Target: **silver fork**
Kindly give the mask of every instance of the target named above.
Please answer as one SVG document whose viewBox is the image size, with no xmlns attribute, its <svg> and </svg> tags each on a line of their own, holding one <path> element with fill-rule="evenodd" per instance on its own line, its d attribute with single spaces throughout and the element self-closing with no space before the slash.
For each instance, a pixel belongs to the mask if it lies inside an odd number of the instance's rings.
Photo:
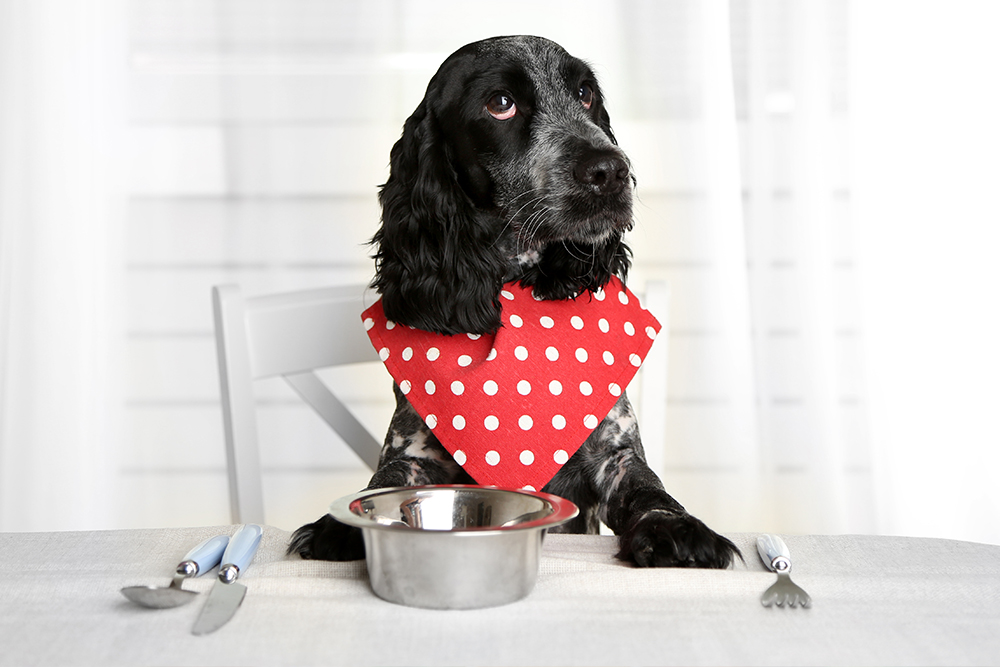
<svg viewBox="0 0 1000 667">
<path fill-rule="evenodd" d="M 769 569 L 777 574 L 777 581 L 762 594 L 761 599 L 763 606 L 768 607 L 774 604 L 781 608 L 786 603 L 791 609 L 798 604 L 805 608 L 811 606 L 811 599 L 807 592 L 790 579 L 791 562 L 788 547 L 781 538 L 776 535 L 764 534 L 757 537 L 758 554 Z"/>
</svg>

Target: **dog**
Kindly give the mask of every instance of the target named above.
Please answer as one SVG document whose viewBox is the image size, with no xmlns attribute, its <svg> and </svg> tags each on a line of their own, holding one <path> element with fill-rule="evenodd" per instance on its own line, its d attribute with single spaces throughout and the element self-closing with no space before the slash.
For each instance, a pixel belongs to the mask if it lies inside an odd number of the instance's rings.
<svg viewBox="0 0 1000 667">
<path fill-rule="evenodd" d="M 501 290 L 504 283 L 515 282 L 530 289 L 537 300 L 592 299 L 615 277 L 625 281 L 632 255 L 622 236 L 633 227 L 632 202 L 636 184 L 630 162 L 615 140 L 600 86 L 591 68 L 548 39 L 526 36 L 489 38 L 463 47 L 448 57 L 430 81 L 424 98 L 409 119 L 390 154 L 390 175 L 378 194 L 382 210 L 381 226 L 372 239 L 376 272 L 372 285 L 380 294 L 386 318 L 409 327 L 449 336 L 495 334 L 501 326 Z M 619 536 L 618 558 L 639 566 L 727 568 L 740 553 L 734 544 L 693 517 L 666 490 L 646 463 L 633 410 L 625 393 L 542 490 L 569 499 L 581 508 L 578 516 L 554 531 L 596 534 L 602 521 Z M 442 444 L 395 383 L 396 408 L 369 489 L 411 485 L 476 483 Z M 306 559 L 348 560 L 364 558 L 362 533 L 327 516 L 294 532 L 288 550 Z"/>
</svg>

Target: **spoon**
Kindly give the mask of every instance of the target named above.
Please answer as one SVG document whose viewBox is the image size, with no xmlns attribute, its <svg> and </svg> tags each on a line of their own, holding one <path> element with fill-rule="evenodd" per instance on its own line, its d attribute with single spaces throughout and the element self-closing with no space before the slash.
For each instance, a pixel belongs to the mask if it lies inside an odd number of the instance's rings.
<svg viewBox="0 0 1000 667">
<path fill-rule="evenodd" d="M 120 592 L 131 601 L 145 607 L 162 609 L 176 607 L 192 601 L 199 593 L 182 589 L 182 583 L 187 577 L 198 577 L 218 565 L 229 542 L 229 536 L 220 535 L 205 540 L 189 551 L 178 565 L 170 585 L 166 587 L 142 586 L 123 587 Z"/>
</svg>

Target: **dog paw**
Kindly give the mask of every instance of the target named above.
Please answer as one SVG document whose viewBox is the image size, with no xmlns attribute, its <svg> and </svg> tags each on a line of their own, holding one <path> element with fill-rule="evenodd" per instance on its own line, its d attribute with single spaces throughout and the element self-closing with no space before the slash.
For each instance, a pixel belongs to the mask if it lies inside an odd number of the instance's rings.
<svg viewBox="0 0 1000 667">
<path fill-rule="evenodd" d="M 698 519 L 688 514 L 677 514 L 662 510 L 653 510 L 645 513 L 632 523 L 620 537 L 620 552 L 616 555 L 619 559 L 631 561 L 642 567 L 687 567 L 725 569 L 731 565 L 735 556 L 743 560 L 739 549 L 728 539 L 714 532 Z"/>
<path fill-rule="evenodd" d="M 297 553 L 304 559 L 337 561 L 358 560 L 365 558 L 365 549 L 361 530 L 337 521 L 328 514 L 315 522 L 301 527 L 293 533 L 287 552 L 289 554 Z"/>
</svg>

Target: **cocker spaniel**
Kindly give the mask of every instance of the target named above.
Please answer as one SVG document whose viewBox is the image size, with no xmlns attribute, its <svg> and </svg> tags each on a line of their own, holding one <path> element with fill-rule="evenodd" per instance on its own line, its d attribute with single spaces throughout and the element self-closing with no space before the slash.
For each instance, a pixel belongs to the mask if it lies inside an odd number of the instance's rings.
<svg viewBox="0 0 1000 667">
<path fill-rule="evenodd" d="M 622 237 L 633 225 L 632 204 L 635 182 L 630 163 L 614 138 L 602 91 L 591 68 L 551 41 L 539 37 L 515 36 L 489 39 L 467 45 L 448 57 L 429 83 L 424 99 L 405 123 L 402 136 L 391 150 L 390 175 L 381 190 L 382 224 L 373 239 L 377 272 L 372 284 L 381 295 L 381 305 L 387 322 L 451 338 L 490 336 L 510 327 L 502 315 L 506 283 L 526 288 L 537 301 L 594 302 L 615 281 L 625 281 L 631 254 Z M 541 490 L 573 500 L 580 508 L 580 515 L 556 531 L 596 534 L 601 520 L 619 536 L 619 558 L 643 566 L 727 568 L 740 553 L 731 541 L 711 530 L 672 498 L 646 463 L 633 410 L 623 391 L 602 419 L 591 418 L 589 435 Z M 463 466 L 466 453 L 446 449 L 435 434 L 432 416 L 421 416 L 408 399 L 410 382 L 394 383 L 397 405 L 370 488 L 427 484 L 476 484 Z M 326 516 L 295 531 L 288 551 L 309 559 L 347 560 L 365 557 L 360 531 Z"/>
</svg>

